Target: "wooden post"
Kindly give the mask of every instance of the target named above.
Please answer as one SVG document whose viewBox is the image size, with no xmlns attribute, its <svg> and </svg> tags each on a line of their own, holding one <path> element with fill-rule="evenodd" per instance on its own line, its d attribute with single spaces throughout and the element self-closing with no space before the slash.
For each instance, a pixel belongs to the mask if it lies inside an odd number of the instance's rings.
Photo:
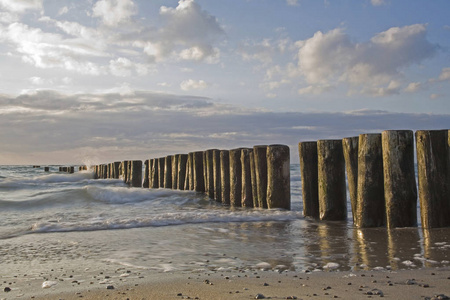
<svg viewBox="0 0 450 300">
<path fill-rule="evenodd" d="M 152 188 L 153 185 L 152 170 L 154 167 L 154 161 L 153 159 L 149 159 L 149 168 L 148 181 L 149 183 L 148 188 Z"/>
<path fill-rule="evenodd" d="M 226 205 L 230 205 L 230 176 L 229 155 L 229 151 L 227 150 L 221 150 L 220 153 L 220 159 L 221 181 L 221 195 L 222 203 Z"/>
<path fill-rule="evenodd" d="M 358 155 L 358 177 L 356 217 L 356 226 L 360 228 L 367 227 L 379 227 L 385 225 L 385 209 L 386 209 L 384 197 L 384 179 L 383 170 L 382 151 L 381 134 L 362 134 L 359 136 Z"/>
<path fill-rule="evenodd" d="M 131 161 L 131 171 L 130 186 L 133 187 L 142 187 L 142 161 L 138 160 L 133 160 L 135 161 Z"/>
<path fill-rule="evenodd" d="M 171 157 L 170 155 L 165 157 L 164 170 L 164 188 L 171 189 L 172 187 L 172 155 Z"/>
<path fill-rule="evenodd" d="M 203 169 L 203 151 L 198 151 L 193 153 L 193 182 L 194 190 L 198 192 L 205 192 L 204 176 Z"/>
<path fill-rule="evenodd" d="M 417 189 L 415 177 L 414 158 L 414 135 L 412 131 L 408 130 L 389 130 L 382 132 L 383 167 L 384 173 L 384 190 L 386 210 L 386 223 L 388 228 L 405 227 L 417 226 Z"/>
<path fill-rule="evenodd" d="M 253 151 L 253 149 L 243 148 L 241 151 L 240 161 L 241 163 L 241 207 L 253 207 L 253 196 L 252 191 L 251 174 L 250 159 L 250 155 Z"/>
<path fill-rule="evenodd" d="M 215 149 L 213 152 L 213 163 L 214 183 L 214 199 L 219 202 L 222 202 L 221 195 L 222 197 L 221 188 L 221 175 L 220 154 L 220 150 Z"/>
<path fill-rule="evenodd" d="M 302 187 L 303 211 L 303 215 L 317 219 L 320 217 L 319 212 L 318 185 L 318 165 L 317 146 L 317 142 L 311 141 L 313 142 L 300 142 L 298 145 L 299 151 L 300 167 Z"/>
<path fill-rule="evenodd" d="M 206 178 L 205 184 L 205 188 L 208 195 L 211 199 L 214 199 L 214 165 L 213 161 L 214 157 L 214 151 L 217 151 L 217 149 L 210 149 L 205 151 L 206 165 L 205 170 L 206 174 L 205 178 Z"/>
<path fill-rule="evenodd" d="M 348 183 L 350 198 L 352 213 L 353 223 L 356 224 L 356 218 L 357 196 L 357 190 L 358 168 L 358 149 L 359 137 L 350 137 L 342 139 L 344 157 L 345 161 Z"/>
<path fill-rule="evenodd" d="M 172 171 L 171 169 L 172 175 L 172 189 L 176 190 L 177 188 L 178 190 L 178 159 L 179 155 L 177 154 L 172 156 L 171 155 L 172 163 Z"/>
<path fill-rule="evenodd" d="M 165 157 L 161 157 L 159 158 L 158 159 L 158 167 L 159 165 L 158 174 L 159 182 L 158 187 L 160 188 L 164 188 L 165 170 Z"/>
<path fill-rule="evenodd" d="M 288 146 L 284 145 L 269 145 L 267 149 L 267 203 L 269 209 L 280 208 L 290 210 L 291 205 L 290 200 L 290 150 Z"/>
<path fill-rule="evenodd" d="M 186 169 L 185 181 L 184 186 L 184 190 L 190 190 L 190 179 L 191 175 L 190 173 L 192 162 L 192 157 L 188 154 L 187 158 Z"/>
<path fill-rule="evenodd" d="M 450 226 L 450 176 L 450 172 L 448 130 L 420 130 L 416 132 L 416 144 L 418 172 L 419 194 L 421 214 L 421 222 L 423 228 L 433 228 L 446 227 Z"/>
<path fill-rule="evenodd" d="M 120 161 L 116 161 L 115 163 L 114 161 L 114 179 L 119 179 L 120 170 L 119 172 L 119 170 L 121 162 Z"/>
<path fill-rule="evenodd" d="M 144 178 L 143 185 L 142 183 L 143 188 L 149 188 L 149 181 L 150 165 L 150 160 L 145 160 L 144 164 L 145 164 L 144 174 Z"/>
<path fill-rule="evenodd" d="M 267 145 L 258 145 L 253 147 L 255 170 L 257 189 L 257 200 L 259 204 L 258 207 L 263 208 L 268 208 L 267 201 Z"/>
<path fill-rule="evenodd" d="M 194 152 L 190 152 L 188 155 L 190 156 L 188 158 L 189 162 L 189 190 L 195 190 L 194 187 Z"/>
<path fill-rule="evenodd" d="M 230 179 L 230 206 L 240 207 L 242 204 L 242 177 L 241 158 L 240 160 L 241 154 L 241 148 L 236 149 L 229 150 Z"/>
<path fill-rule="evenodd" d="M 251 184 L 253 203 L 253 207 L 255 208 L 259 208 L 259 204 L 257 196 L 257 185 L 256 181 L 255 164 L 254 153 L 252 150 L 249 154 L 250 164 L 251 180 Z"/>
<path fill-rule="evenodd" d="M 179 190 L 183 190 L 185 189 L 186 173 L 187 167 L 188 155 L 186 154 L 179 154 L 178 157 L 178 182 L 178 188 Z"/>
<path fill-rule="evenodd" d="M 157 158 L 152 159 L 153 162 L 151 172 L 151 178 L 152 176 L 151 183 L 151 187 L 154 188 L 159 188 L 159 159 Z"/>
<path fill-rule="evenodd" d="M 346 220 L 347 216 L 346 197 L 345 170 L 345 166 L 341 140 L 320 140 L 317 142 L 318 164 L 318 187 L 319 209 L 319 215 L 321 220 Z"/>
</svg>

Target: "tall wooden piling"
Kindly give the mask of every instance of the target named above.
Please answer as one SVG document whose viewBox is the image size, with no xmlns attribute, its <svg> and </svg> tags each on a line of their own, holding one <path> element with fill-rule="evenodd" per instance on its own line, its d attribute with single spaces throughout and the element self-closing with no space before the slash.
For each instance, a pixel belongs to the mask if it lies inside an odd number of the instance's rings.
<svg viewBox="0 0 450 300">
<path fill-rule="evenodd" d="M 257 186 L 256 179 L 255 166 L 254 153 L 252 150 L 249 154 L 250 163 L 251 181 L 251 186 L 253 202 L 253 207 L 255 208 L 259 208 L 259 203 L 257 199 Z"/>
<path fill-rule="evenodd" d="M 267 149 L 267 203 L 269 209 L 280 208 L 290 210 L 291 205 L 290 196 L 290 150 L 288 146 L 284 145 L 269 145 Z"/>
<path fill-rule="evenodd" d="M 211 199 L 214 199 L 214 162 L 213 164 L 214 152 L 214 151 L 218 149 L 209 149 L 205 151 L 205 163 L 206 161 L 205 172 L 206 176 L 204 177 L 206 178 L 205 185 L 205 189 L 208 195 Z"/>
<path fill-rule="evenodd" d="M 405 227 L 417 226 L 417 189 L 415 177 L 414 158 L 414 136 L 412 131 L 408 130 L 389 130 L 382 132 L 383 167 L 384 175 L 384 191 L 386 211 L 386 223 L 388 228 Z"/>
<path fill-rule="evenodd" d="M 356 218 L 356 226 L 361 228 L 366 227 L 379 227 L 385 225 L 385 209 L 386 209 L 384 197 L 384 183 L 382 151 L 381 134 L 362 134 L 359 136 L 358 155 L 358 176 Z"/>
<path fill-rule="evenodd" d="M 229 150 L 230 179 L 230 205 L 233 206 L 238 207 L 242 206 L 242 180 L 241 155 L 241 148 L 236 149 Z"/>
<path fill-rule="evenodd" d="M 144 172 L 144 176 L 143 185 L 142 183 L 143 188 L 149 188 L 149 182 L 150 164 L 150 160 L 148 159 L 149 160 L 145 160 L 144 164 L 145 164 Z"/>
<path fill-rule="evenodd" d="M 450 170 L 449 143 L 448 130 L 420 130 L 416 132 L 416 144 L 418 172 L 419 195 L 421 214 L 421 222 L 423 228 L 431 228 L 446 227 L 450 226 Z"/>
<path fill-rule="evenodd" d="M 132 160 L 130 164 L 131 166 L 130 186 L 133 187 L 142 187 L 142 161 L 138 160 Z"/>
<path fill-rule="evenodd" d="M 241 151 L 241 158 L 240 156 L 241 164 L 241 207 L 253 207 L 253 197 L 252 190 L 251 175 L 250 158 L 250 154 L 254 149 L 244 148 Z"/>
<path fill-rule="evenodd" d="M 319 212 L 318 185 L 318 165 L 317 146 L 317 142 L 312 141 L 310 142 L 302 142 L 298 143 L 302 187 L 303 209 L 303 215 L 317 219 L 320 217 Z"/>
<path fill-rule="evenodd" d="M 172 156 L 171 155 L 172 163 L 172 189 L 174 190 L 178 189 L 178 159 L 179 155 L 177 154 Z"/>
<path fill-rule="evenodd" d="M 103 179 L 107 179 L 108 178 L 107 175 L 107 166 L 108 165 L 104 164 L 102 166 L 102 173 L 103 171 L 102 177 Z"/>
<path fill-rule="evenodd" d="M 321 220 L 346 220 L 347 216 L 346 197 L 345 170 L 345 166 L 341 140 L 320 140 L 317 142 L 318 164 L 318 187 L 319 209 L 319 216 Z"/>
<path fill-rule="evenodd" d="M 157 158 L 152 159 L 153 162 L 151 170 L 151 188 L 159 188 L 159 159 Z"/>
<path fill-rule="evenodd" d="M 217 149 L 214 149 L 213 154 L 213 164 L 214 184 L 214 199 L 218 202 L 222 202 L 221 183 L 221 172 L 220 157 L 220 153 L 221 151 Z"/>
<path fill-rule="evenodd" d="M 254 159 L 256 180 L 257 190 L 257 195 L 256 195 L 258 203 L 258 207 L 263 208 L 268 208 L 267 201 L 267 145 L 258 145 L 253 147 Z"/>
<path fill-rule="evenodd" d="M 203 163 L 203 174 L 204 190 L 205 193 L 208 193 L 209 184 L 208 183 L 208 179 L 207 164 L 206 151 L 203 151 L 202 155 Z"/>
<path fill-rule="evenodd" d="M 172 155 L 171 157 L 170 155 L 165 157 L 164 166 L 164 188 L 166 188 L 171 189 L 172 187 Z"/>
<path fill-rule="evenodd" d="M 346 170 L 348 182 L 349 193 L 351 205 L 353 223 L 356 224 L 357 191 L 358 167 L 358 149 L 359 137 L 350 137 L 342 139 L 343 149 L 343 154 L 344 154 Z"/>
<path fill-rule="evenodd" d="M 179 190 L 183 190 L 185 189 L 186 173 L 187 167 L 188 155 L 186 154 L 179 154 L 178 157 L 178 167 L 177 169 L 178 173 L 177 177 L 178 181 L 178 185 L 177 185 Z"/>
<path fill-rule="evenodd" d="M 153 159 L 149 159 L 149 169 L 148 180 L 149 184 L 148 188 L 152 188 L 153 185 L 152 178 L 153 180 L 152 176 L 152 172 L 154 161 Z"/>
<path fill-rule="evenodd" d="M 158 174 L 159 182 L 158 187 L 160 188 L 164 188 L 165 170 L 165 157 L 161 157 L 159 158 L 158 159 L 158 167 L 159 165 Z"/>
<path fill-rule="evenodd" d="M 191 157 L 188 153 L 187 157 L 186 168 L 185 182 L 184 185 L 184 190 L 190 190 L 190 170 L 192 162 L 191 161 Z"/>
<path fill-rule="evenodd" d="M 204 176 L 203 167 L 203 151 L 197 151 L 193 153 L 193 189 L 198 192 L 205 192 Z"/>
<path fill-rule="evenodd" d="M 227 150 L 221 150 L 220 152 L 220 156 L 221 186 L 221 197 L 222 203 L 226 205 L 230 205 L 230 176 L 229 155 L 229 151 Z"/>
</svg>

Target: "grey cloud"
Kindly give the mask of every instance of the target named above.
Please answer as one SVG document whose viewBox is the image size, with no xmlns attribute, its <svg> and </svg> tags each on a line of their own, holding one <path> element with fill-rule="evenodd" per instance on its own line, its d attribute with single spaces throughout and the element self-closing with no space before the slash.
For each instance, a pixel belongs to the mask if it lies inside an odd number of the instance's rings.
<svg viewBox="0 0 450 300">
<path fill-rule="evenodd" d="M 63 95 L 49 91 L 15 97 L 0 96 L 0 136 L 2 157 L 11 157 L 12 153 L 26 158 L 38 152 L 41 159 L 45 158 L 50 162 L 62 163 L 81 159 L 78 155 L 82 153 L 96 162 L 127 159 L 133 156 L 141 159 L 210 148 L 230 149 L 236 147 L 264 144 L 283 143 L 291 146 L 292 161 L 297 161 L 296 149 L 298 142 L 302 141 L 353 136 L 363 133 L 394 129 L 442 129 L 450 124 L 450 115 L 395 113 L 365 110 L 352 112 L 330 113 L 326 112 L 308 113 L 295 112 L 281 113 L 246 110 L 241 108 L 222 105 L 209 99 L 142 92 L 137 92 L 132 95 L 109 94 L 103 95 Z M 12 107 L 26 107 L 26 111 L 20 112 L 10 111 Z M 84 110 L 80 109 L 81 103 L 90 103 L 90 107 Z M 0 163 L 7 163 L 1 159 Z"/>
</svg>

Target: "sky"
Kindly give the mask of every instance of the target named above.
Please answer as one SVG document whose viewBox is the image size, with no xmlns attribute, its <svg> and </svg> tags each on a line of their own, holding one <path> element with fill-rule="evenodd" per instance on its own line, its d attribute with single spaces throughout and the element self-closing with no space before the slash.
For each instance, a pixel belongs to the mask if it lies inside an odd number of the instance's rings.
<svg viewBox="0 0 450 300">
<path fill-rule="evenodd" d="M 146 159 L 213 148 L 228 149 L 264 144 L 288 144 L 291 148 L 291 162 L 298 162 L 297 143 L 305 140 L 334 139 L 392 129 L 450 129 L 450 1 L 446 0 L 207 0 L 0 0 L 0 164 L 94 164 L 130 159 Z"/>
</svg>

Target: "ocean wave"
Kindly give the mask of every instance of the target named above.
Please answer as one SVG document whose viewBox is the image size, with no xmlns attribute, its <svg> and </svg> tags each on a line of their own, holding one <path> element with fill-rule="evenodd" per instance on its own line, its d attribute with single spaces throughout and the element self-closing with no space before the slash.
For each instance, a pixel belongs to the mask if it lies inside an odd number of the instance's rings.
<svg viewBox="0 0 450 300">
<path fill-rule="evenodd" d="M 94 218 L 89 220 L 73 222 L 39 222 L 32 225 L 28 233 L 72 232 L 77 231 L 88 231 L 111 230 L 150 227 L 175 226 L 190 224 L 215 223 L 246 222 L 290 221 L 303 218 L 301 212 L 296 212 L 281 210 L 256 210 L 244 209 L 238 210 L 222 209 L 222 210 L 174 212 L 158 214 L 151 216 L 135 218 Z"/>
</svg>

